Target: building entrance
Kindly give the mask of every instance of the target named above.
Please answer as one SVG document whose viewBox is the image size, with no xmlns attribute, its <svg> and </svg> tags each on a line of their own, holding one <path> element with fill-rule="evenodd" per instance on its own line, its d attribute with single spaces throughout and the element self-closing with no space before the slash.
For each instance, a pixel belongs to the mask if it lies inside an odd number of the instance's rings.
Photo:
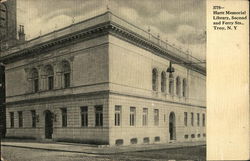
<svg viewBox="0 0 250 161">
<path fill-rule="evenodd" d="M 52 113 L 52 112 L 48 110 L 46 111 L 45 112 L 45 138 L 48 139 L 52 139 L 53 130 L 53 126 Z"/>
<path fill-rule="evenodd" d="M 176 129 L 175 116 L 174 112 L 171 112 L 169 116 L 169 130 L 170 140 L 176 140 Z"/>
</svg>

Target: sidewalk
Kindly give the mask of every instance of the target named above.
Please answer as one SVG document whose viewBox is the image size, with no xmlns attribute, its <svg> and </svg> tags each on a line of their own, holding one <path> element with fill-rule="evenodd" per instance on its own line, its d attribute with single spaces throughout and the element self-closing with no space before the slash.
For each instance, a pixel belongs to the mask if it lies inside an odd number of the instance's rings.
<svg viewBox="0 0 250 161">
<path fill-rule="evenodd" d="M 96 145 L 80 144 L 71 143 L 57 142 L 52 142 L 46 143 L 38 142 L 32 141 L 34 142 L 27 141 L 27 142 L 15 140 L 2 140 L 1 144 L 2 148 L 7 147 L 15 147 L 32 149 L 36 149 L 52 151 L 68 152 L 79 153 L 93 154 L 104 155 L 122 153 L 128 152 L 149 151 L 157 150 L 170 149 L 186 147 L 200 146 L 204 146 L 206 142 L 191 142 L 175 143 L 157 144 L 137 145 L 121 146 L 101 147 Z"/>
</svg>

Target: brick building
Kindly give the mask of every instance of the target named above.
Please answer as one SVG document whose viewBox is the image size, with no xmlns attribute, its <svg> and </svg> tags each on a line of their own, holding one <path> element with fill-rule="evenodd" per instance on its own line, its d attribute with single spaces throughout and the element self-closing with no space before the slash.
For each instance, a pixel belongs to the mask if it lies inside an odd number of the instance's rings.
<svg viewBox="0 0 250 161">
<path fill-rule="evenodd" d="M 206 75 L 204 66 L 194 63 L 199 60 L 172 46 L 149 33 L 120 18 L 108 11 L 105 13 L 36 38 L 25 43 L 2 52 L 0 62 L 5 63 L 7 137 L 22 137 L 42 139 L 48 139 L 112 145 L 127 145 L 132 144 L 178 142 L 205 140 L 206 135 L 205 128 L 206 117 L 205 96 L 205 83 Z M 166 72 L 171 62 L 175 70 L 172 74 Z"/>
</svg>

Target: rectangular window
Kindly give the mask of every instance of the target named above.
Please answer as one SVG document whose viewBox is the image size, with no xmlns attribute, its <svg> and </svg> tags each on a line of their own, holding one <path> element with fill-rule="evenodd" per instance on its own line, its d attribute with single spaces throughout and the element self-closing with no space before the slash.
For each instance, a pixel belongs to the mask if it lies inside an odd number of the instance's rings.
<svg viewBox="0 0 250 161">
<path fill-rule="evenodd" d="M 187 126 L 188 114 L 187 112 L 184 112 L 184 125 Z"/>
<path fill-rule="evenodd" d="M 35 128 L 36 126 L 36 111 L 35 110 L 31 110 L 32 122 L 32 127 Z"/>
<path fill-rule="evenodd" d="M 61 108 L 62 116 L 62 127 L 67 127 L 67 109 L 65 108 Z"/>
<path fill-rule="evenodd" d="M 135 126 L 136 114 L 136 108 L 134 107 L 130 107 L 130 126 Z"/>
<path fill-rule="evenodd" d="M 159 125 L 159 109 L 154 109 L 154 125 L 157 126 Z"/>
<path fill-rule="evenodd" d="M 13 128 L 14 128 L 14 112 L 10 112 L 10 127 Z"/>
<path fill-rule="evenodd" d="M 70 73 L 65 73 L 64 76 L 64 82 L 65 88 L 71 87 L 70 86 Z"/>
<path fill-rule="evenodd" d="M 18 113 L 19 127 L 23 127 L 23 115 L 22 111 L 19 111 Z"/>
<path fill-rule="evenodd" d="M 148 109 L 147 108 L 143 108 L 143 113 L 142 120 L 142 124 L 143 126 L 147 126 L 148 124 Z"/>
<path fill-rule="evenodd" d="M 194 115 L 195 114 L 191 113 L 191 124 L 193 127 L 194 123 Z"/>
<path fill-rule="evenodd" d="M 121 106 L 115 106 L 115 126 L 120 126 L 121 122 Z"/>
<path fill-rule="evenodd" d="M 88 125 L 88 107 L 87 106 L 83 106 L 82 108 L 81 106 L 81 126 L 83 127 L 87 127 Z"/>
<path fill-rule="evenodd" d="M 95 106 L 95 126 L 103 126 L 103 106 L 101 105 L 97 106 Z"/>
<path fill-rule="evenodd" d="M 203 126 L 205 126 L 205 114 L 202 114 L 203 118 L 202 117 L 203 121 L 202 122 Z"/>
<path fill-rule="evenodd" d="M 201 114 L 197 113 L 197 126 L 200 126 L 200 115 Z"/>
<path fill-rule="evenodd" d="M 54 88 L 54 77 L 53 76 L 49 76 L 48 79 L 48 89 L 51 90 Z"/>
</svg>

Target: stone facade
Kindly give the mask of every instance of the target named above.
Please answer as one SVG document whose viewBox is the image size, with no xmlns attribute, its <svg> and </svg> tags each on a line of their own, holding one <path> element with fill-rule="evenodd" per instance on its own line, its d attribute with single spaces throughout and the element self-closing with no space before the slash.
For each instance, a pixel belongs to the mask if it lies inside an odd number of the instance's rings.
<svg viewBox="0 0 250 161">
<path fill-rule="evenodd" d="M 4 63 L 6 68 L 6 95 L 7 109 L 6 113 L 8 137 L 24 137 L 42 139 L 50 138 L 54 140 L 71 141 L 100 144 L 119 145 L 177 142 L 204 140 L 206 136 L 205 125 L 206 119 L 205 96 L 205 82 L 206 76 L 204 67 L 197 65 L 190 65 L 184 64 L 194 61 L 186 55 L 181 56 L 179 52 L 168 46 L 148 33 L 137 28 L 109 12 L 103 14 L 40 37 L 2 53 L 0 61 Z M 170 80 L 169 75 L 166 71 L 171 61 L 176 71 L 173 74 L 173 92 L 170 93 L 169 86 Z M 155 80 L 152 73 L 153 69 L 157 72 Z M 191 113 L 193 113 L 193 121 L 191 121 Z M 162 80 L 162 74 L 167 78 Z M 67 63 L 67 72 L 64 70 Z M 155 89 L 152 87 L 155 82 Z"/>
</svg>

